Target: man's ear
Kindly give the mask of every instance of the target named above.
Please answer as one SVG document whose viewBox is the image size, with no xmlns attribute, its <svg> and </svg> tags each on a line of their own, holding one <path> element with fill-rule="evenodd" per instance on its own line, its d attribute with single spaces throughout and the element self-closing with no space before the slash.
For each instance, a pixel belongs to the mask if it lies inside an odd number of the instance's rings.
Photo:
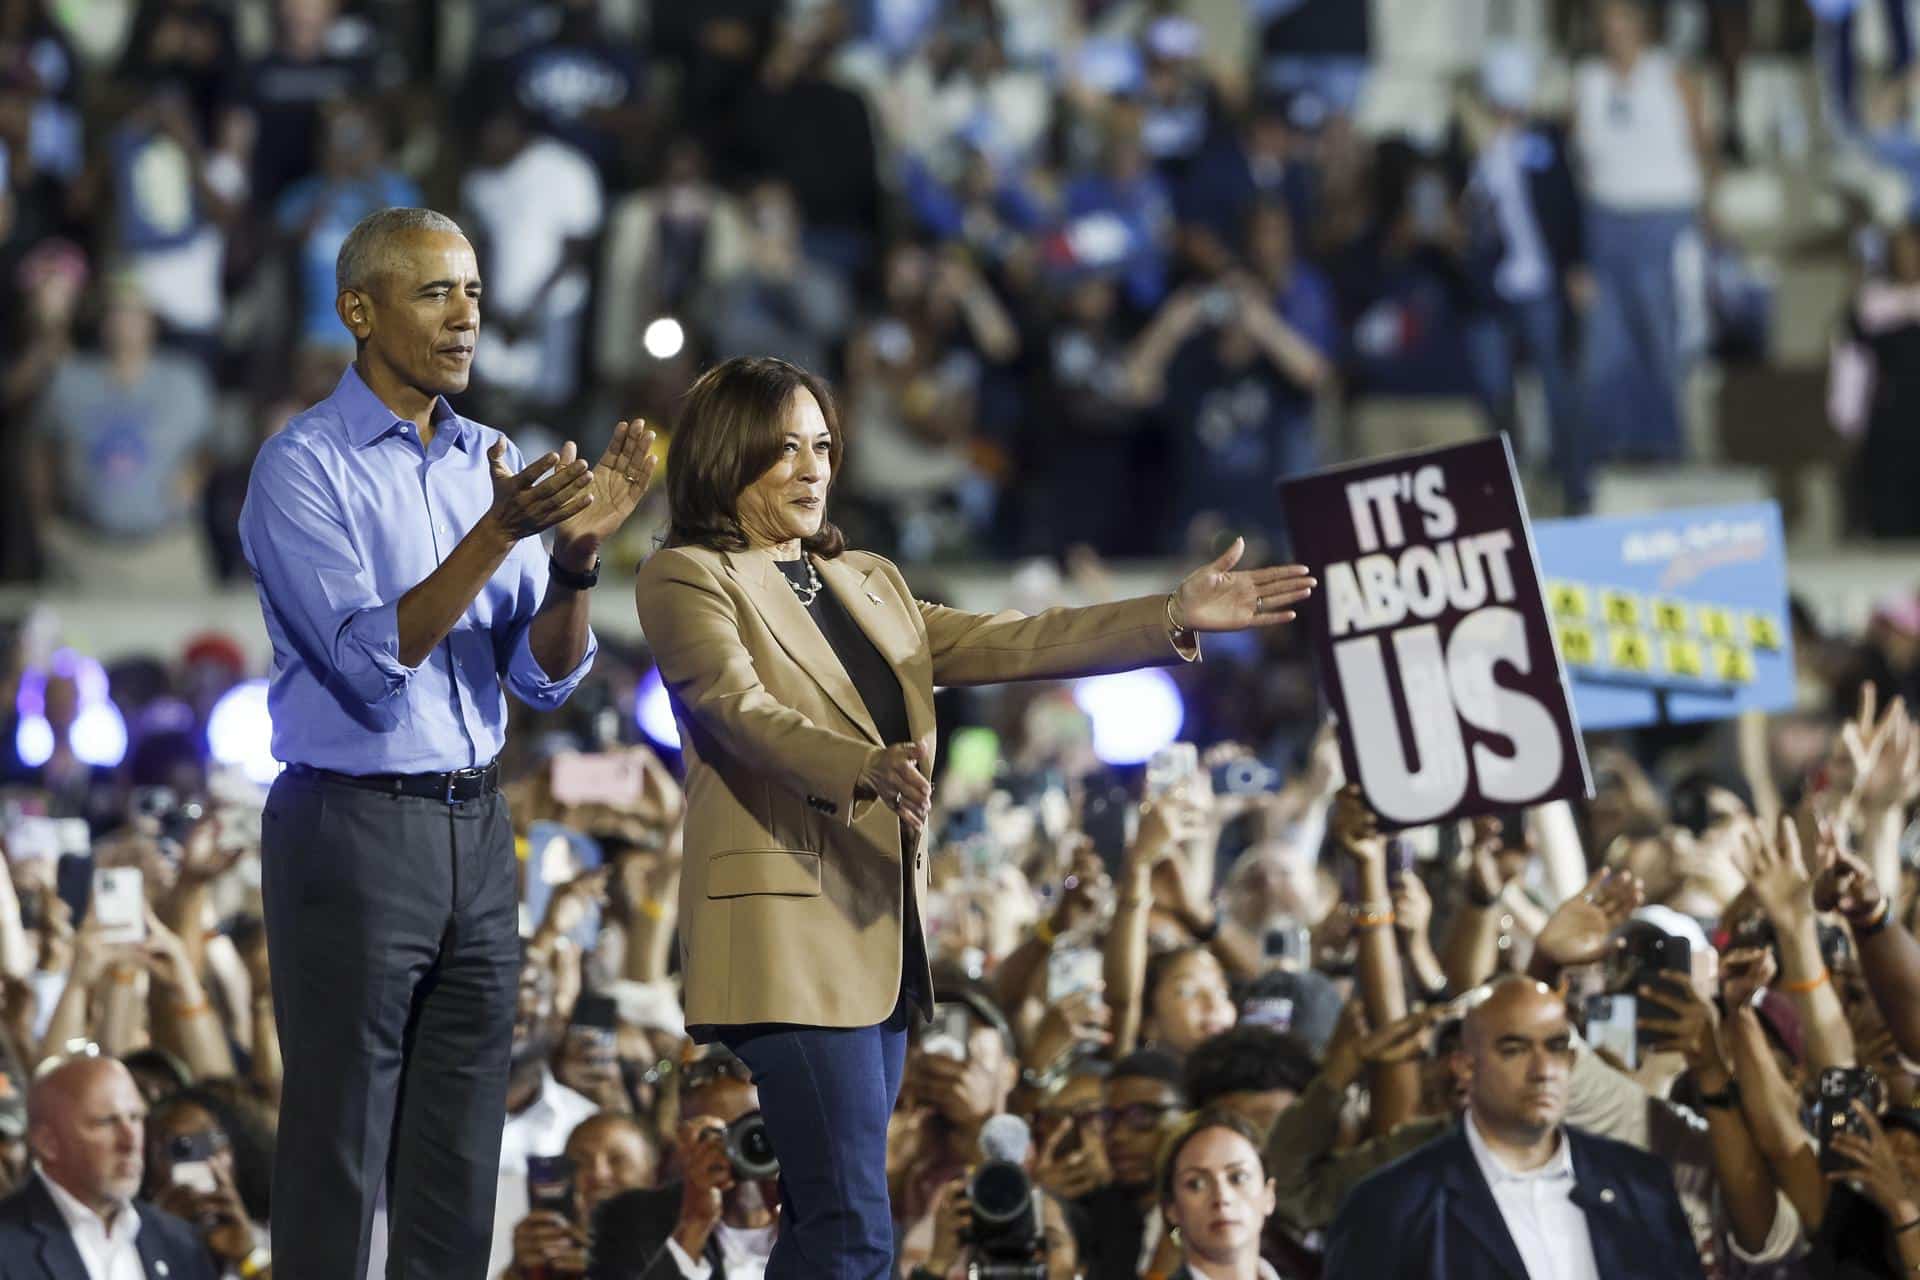
<svg viewBox="0 0 1920 1280">
<path fill-rule="evenodd" d="M 1473 1076 L 1472 1057 L 1463 1050 L 1456 1050 L 1449 1054 L 1448 1067 L 1451 1078 L 1460 1088 L 1465 1089 L 1471 1086 Z"/>
<path fill-rule="evenodd" d="M 357 342 L 365 342 L 370 335 L 373 327 L 371 300 L 363 291 L 349 288 L 341 291 L 336 298 L 336 312 L 342 323 L 353 335 Z"/>
</svg>

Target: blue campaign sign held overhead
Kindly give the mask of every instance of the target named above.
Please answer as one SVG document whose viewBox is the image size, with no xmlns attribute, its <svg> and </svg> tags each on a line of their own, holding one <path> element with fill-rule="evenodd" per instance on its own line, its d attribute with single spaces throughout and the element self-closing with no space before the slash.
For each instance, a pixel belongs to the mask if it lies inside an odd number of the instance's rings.
<svg viewBox="0 0 1920 1280">
<path fill-rule="evenodd" d="M 1772 502 L 1626 516 L 1538 521 L 1534 530 L 1552 628 L 1572 685 L 1579 724 L 1587 730 L 1728 718 L 1750 709 L 1777 710 L 1793 705 L 1795 684 L 1787 601 L 1786 555 L 1779 510 Z"/>
</svg>

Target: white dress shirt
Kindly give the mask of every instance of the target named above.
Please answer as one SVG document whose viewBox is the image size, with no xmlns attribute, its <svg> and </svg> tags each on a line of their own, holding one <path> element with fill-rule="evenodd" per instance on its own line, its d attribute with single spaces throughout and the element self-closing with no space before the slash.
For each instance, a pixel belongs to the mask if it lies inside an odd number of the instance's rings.
<svg viewBox="0 0 1920 1280">
<path fill-rule="evenodd" d="M 726 1280 L 764 1280 L 766 1269 L 776 1238 L 777 1222 L 762 1228 L 735 1228 L 722 1223 L 715 1227 L 715 1236 L 720 1246 Z M 712 1264 L 704 1258 L 692 1259 L 673 1238 L 669 1236 L 668 1249 L 684 1280 L 709 1280 L 713 1272 Z"/>
<path fill-rule="evenodd" d="M 1470 1111 L 1465 1126 L 1469 1146 L 1524 1264 L 1530 1280 L 1600 1280 L 1585 1212 L 1570 1199 L 1575 1183 L 1570 1146 L 1563 1129 L 1555 1154 L 1547 1163 L 1532 1171 L 1516 1172 L 1506 1167 L 1487 1145 Z"/>
<path fill-rule="evenodd" d="M 136 1244 L 140 1223 L 138 1211 L 129 1203 L 116 1214 L 111 1228 L 94 1212 L 42 1171 L 36 1174 L 49 1193 L 66 1224 L 90 1280 L 147 1280 Z"/>
<path fill-rule="evenodd" d="M 543 1065 L 540 1086 L 534 1102 L 518 1114 L 506 1117 L 501 1146 L 492 1250 L 486 1275 L 497 1277 L 512 1265 L 512 1237 L 514 1231 L 530 1209 L 526 1176 L 528 1156 L 560 1156 L 571 1133 L 580 1122 L 600 1111 L 597 1105 L 583 1095 L 561 1083 Z"/>
</svg>

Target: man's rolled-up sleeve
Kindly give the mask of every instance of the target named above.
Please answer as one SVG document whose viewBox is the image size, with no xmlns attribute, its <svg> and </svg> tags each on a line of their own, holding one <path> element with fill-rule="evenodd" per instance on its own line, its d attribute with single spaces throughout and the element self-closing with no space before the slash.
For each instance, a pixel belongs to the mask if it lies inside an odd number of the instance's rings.
<svg viewBox="0 0 1920 1280">
<path fill-rule="evenodd" d="M 346 522 L 339 501 L 315 459 L 296 444 L 268 444 L 254 468 L 240 522 L 243 547 L 267 605 L 292 644 L 327 687 L 372 709 L 388 703 L 406 690 L 415 670 L 400 659 L 396 598 L 384 601 Z"/>
<path fill-rule="evenodd" d="M 527 539 L 514 551 L 521 564 L 520 584 L 516 599 L 513 641 L 503 675 L 515 696 L 534 710 L 552 710 L 564 703 L 590 670 L 598 651 L 598 641 L 590 627 L 583 657 L 572 669 L 557 678 L 550 676 L 531 651 L 531 627 L 549 587 L 546 554 L 536 539 Z"/>
</svg>

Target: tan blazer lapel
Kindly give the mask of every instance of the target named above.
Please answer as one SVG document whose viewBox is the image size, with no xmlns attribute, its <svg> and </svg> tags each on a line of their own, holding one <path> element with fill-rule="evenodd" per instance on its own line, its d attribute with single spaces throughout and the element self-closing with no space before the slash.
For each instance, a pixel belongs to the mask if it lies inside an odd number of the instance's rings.
<svg viewBox="0 0 1920 1280">
<path fill-rule="evenodd" d="M 901 600 L 889 576 L 876 567 L 863 573 L 843 558 L 818 563 L 818 572 L 855 622 L 887 660 L 902 686 L 911 736 L 917 741 L 930 741 L 935 725 L 930 685 L 906 675 L 921 647 L 918 635 L 909 620 L 916 607 L 911 600 Z"/>
<path fill-rule="evenodd" d="M 841 663 L 767 552 L 754 551 L 726 553 L 727 570 L 744 588 L 781 646 L 822 688 L 840 710 L 876 744 L 884 745 L 877 727 Z"/>
</svg>

